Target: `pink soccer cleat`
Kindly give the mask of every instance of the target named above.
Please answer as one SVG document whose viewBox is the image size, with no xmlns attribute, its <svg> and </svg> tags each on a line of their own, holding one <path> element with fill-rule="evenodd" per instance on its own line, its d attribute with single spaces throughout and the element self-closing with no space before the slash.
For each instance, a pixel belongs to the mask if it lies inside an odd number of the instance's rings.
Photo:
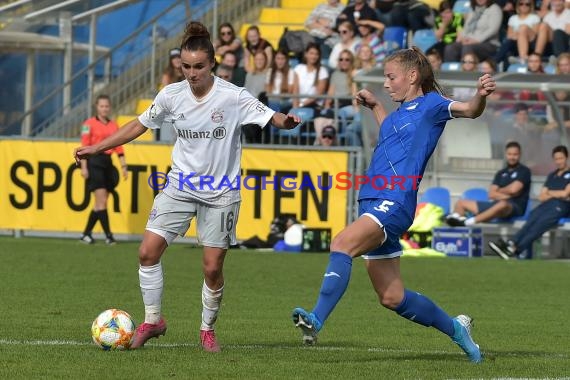
<svg viewBox="0 0 570 380">
<path fill-rule="evenodd" d="M 164 336 L 166 332 L 167 326 L 165 321 L 162 317 L 157 324 L 143 323 L 137 327 L 130 349 L 136 349 L 143 346 L 149 339 L 156 337 L 158 338 L 160 335 Z"/>
<path fill-rule="evenodd" d="M 200 330 L 200 334 L 201 342 L 203 349 L 207 352 L 219 352 L 222 350 L 217 342 L 214 330 Z"/>
</svg>

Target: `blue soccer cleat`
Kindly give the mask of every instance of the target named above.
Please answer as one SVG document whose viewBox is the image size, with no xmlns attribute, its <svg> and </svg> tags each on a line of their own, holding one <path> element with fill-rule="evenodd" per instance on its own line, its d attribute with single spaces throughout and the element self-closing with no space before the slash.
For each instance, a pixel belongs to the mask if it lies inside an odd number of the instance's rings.
<svg viewBox="0 0 570 380">
<path fill-rule="evenodd" d="M 481 363 L 482 357 L 479 347 L 473 340 L 471 336 L 471 328 L 473 324 L 473 320 L 468 316 L 464 315 L 460 315 L 452 319 L 453 321 L 455 332 L 452 338 L 453 342 L 457 344 L 467 355 L 470 361 L 477 363 Z"/>
<path fill-rule="evenodd" d="M 293 312 L 292 317 L 294 323 L 296 327 L 301 328 L 303 336 L 303 343 L 307 345 L 312 345 L 316 344 L 317 338 L 317 334 L 320 330 L 322 328 L 322 324 L 316 317 L 313 313 L 309 313 L 302 308 L 295 308 Z"/>
</svg>

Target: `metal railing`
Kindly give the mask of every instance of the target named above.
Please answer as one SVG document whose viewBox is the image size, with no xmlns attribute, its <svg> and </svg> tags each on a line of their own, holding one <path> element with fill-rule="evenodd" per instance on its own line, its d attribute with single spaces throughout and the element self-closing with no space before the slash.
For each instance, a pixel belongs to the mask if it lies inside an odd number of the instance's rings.
<svg viewBox="0 0 570 380">
<path fill-rule="evenodd" d="M 90 54 L 93 61 L 88 66 L 74 74 L 69 80 L 59 86 L 21 115 L 16 124 L 21 126 L 24 136 L 42 136 L 66 138 L 78 136 L 81 122 L 91 115 L 92 99 L 98 94 L 105 93 L 110 95 L 115 111 L 123 111 L 134 108 L 134 101 L 139 97 L 153 97 L 158 90 L 157 78 L 168 64 L 168 50 L 174 46 L 180 46 L 180 37 L 187 22 L 191 19 L 200 21 L 208 26 L 214 38 L 219 23 L 229 20 L 237 26 L 241 22 L 250 22 L 258 17 L 260 7 L 268 5 L 275 5 L 275 0 L 219 0 L 212 2 L 206 2 L 198 9 L 187 8 L 188 0 L 179 0 L 142 25 L 108 52 L 95 59 L 94 54 Z M 112 64 L 117 62 L 116 53 L 127 45 L 131 48 L 127 59 L 123 65 L 114 65 L 115 69 L 120 75 L 114 75 Z M 50 103 L 61 103 L 40 122 L 33 119 L 39 110 L 45 111 Z M 64 94 L 81 81 L 87 81 L 88 85 L 81 91 L 66 99 Z M 170 19 L 168 39 L 159 36 L 160 23 L 165 18 Z M 93 73 L 98 70 L 104 73 L 98 77 L 93 79 Z M 184 12 L 179 11 L 184 6 Z"/>
</svg>

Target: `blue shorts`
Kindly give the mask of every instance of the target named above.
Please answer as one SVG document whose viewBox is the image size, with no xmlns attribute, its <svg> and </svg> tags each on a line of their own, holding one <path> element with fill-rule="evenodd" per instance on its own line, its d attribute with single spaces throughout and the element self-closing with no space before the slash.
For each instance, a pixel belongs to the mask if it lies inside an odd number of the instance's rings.
<svg viewBox="0 0 570 380">
<path fill-rule="evenodd" d="M 512 210 L 510 214 L 507 216 L 502 218 L 507 218 L 518 217 L 524 215 L 524 213 L 521 207 L 517 204 L 511 200 L 507 200 L 508 203 L 512 206 Z M 487 210 L 497 203 L 497 201 L 478 201 L 476 202 L 477 204 L 478 212 L 481 213 Z"/>
<path fill-rule="evenodd" d="M 386 238 L 382 245 L 364 255 L 363 258 L 368 259 L 381 259 L 398 257 L 402 255 L 402 247 L 400 243 L 400 238 L 409 228 L 413 224 L 413 219 L 408 215 L 400 204 L 394 202 L 381 199 L 364 199 L 359 201 L 359 216 L 365 215 L 375 221 L 384 232 Z"/>
</svg>

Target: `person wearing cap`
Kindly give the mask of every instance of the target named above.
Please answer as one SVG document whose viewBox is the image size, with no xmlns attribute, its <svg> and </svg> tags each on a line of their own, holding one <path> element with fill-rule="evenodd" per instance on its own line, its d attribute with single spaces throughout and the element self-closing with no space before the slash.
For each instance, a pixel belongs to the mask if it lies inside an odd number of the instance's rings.
<svg viewBox="0 0 570 380">
<path fill-rule="evenodd" d="M 338 145 L 338 144 L 336 136 L 336 129 L 331 125 L 327 125 L 329 126 L 325 126 L 321 132 L 321 135 L 319 139 L 320 141 L 320 145 L 325 146 L 334 146 Z"/>
<path fill-rule="evenodd" d="M 164 70 L 161 82 L 162 87 L 172 83 L 179 82 L 185 79 L 181 69 L 181 52 L 179 48 L 174 48 L 169 51 L 169 63 L 168 67 Z"/>
</svg>

